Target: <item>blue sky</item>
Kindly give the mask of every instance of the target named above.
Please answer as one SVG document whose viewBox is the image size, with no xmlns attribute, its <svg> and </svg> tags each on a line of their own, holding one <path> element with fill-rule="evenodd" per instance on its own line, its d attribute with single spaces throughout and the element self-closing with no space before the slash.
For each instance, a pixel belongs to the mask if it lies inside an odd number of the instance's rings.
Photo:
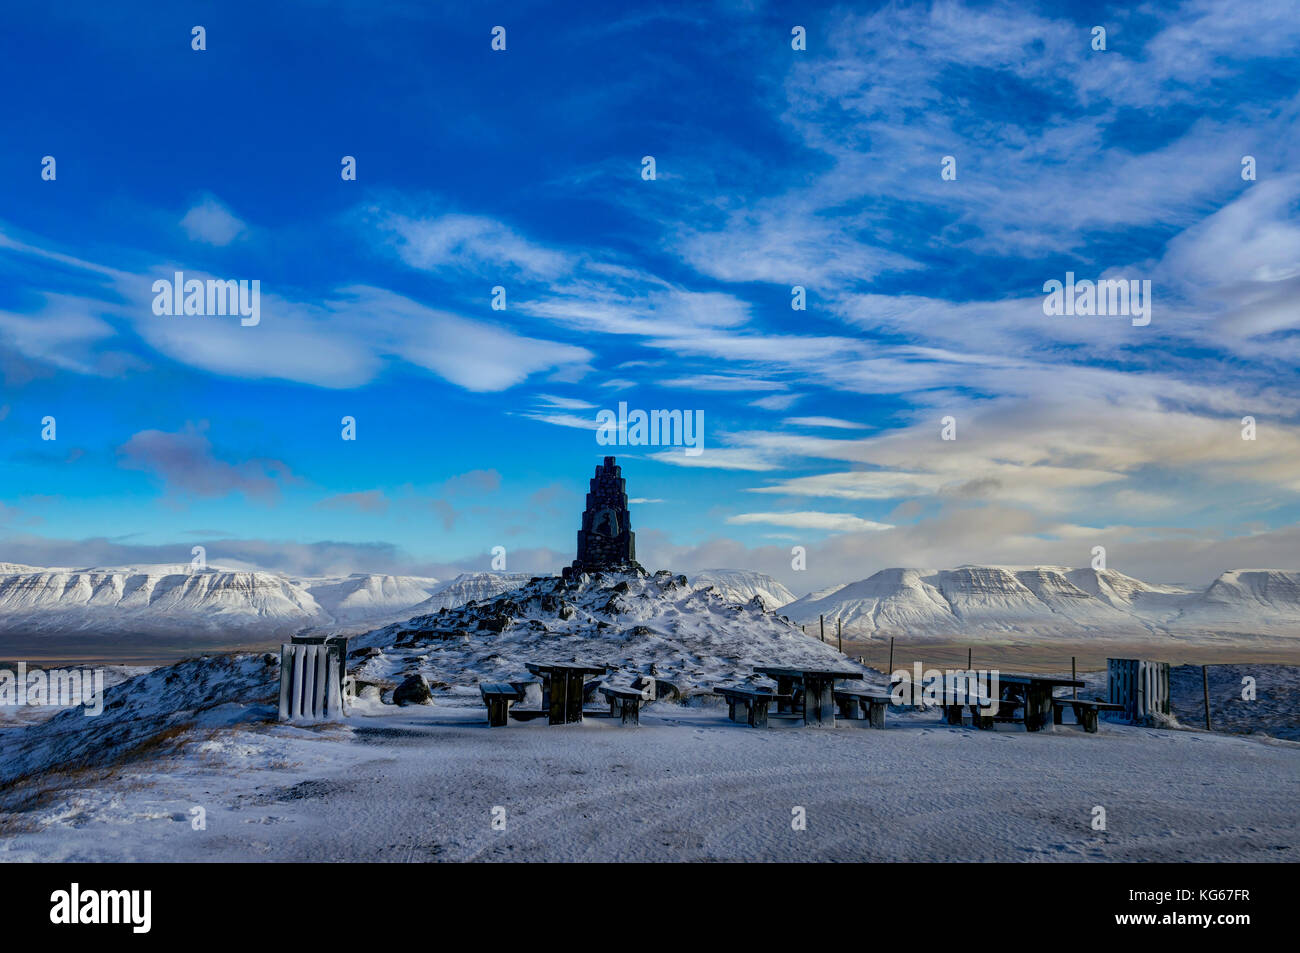
<svg viewBox="0 0 1300 953">
<path fill-rule="evenodd" d="M 0 79 L 13 94 L 0 112 L 0 560 L 70 566 L 183 561 L 202 543 L 213 562 L 313 573 L 377 570 L 443 574 L 488 566 L 493 546 L 507 547 L 509 569 L 553 570 L 570 559 L 589 472 L 604 454 L 593 427 L 600 408 L 703 410 L 706 450 L 694 458 L 673 447 L 620 447 L 641 553 L 650 568 L 748 567 L 774 572 L 799 592 L 892 566 L 977 562 L 1086 564 L 1101 544 L 1111 566 L 1148 579 L 1202 581 L 1227 568 L 1295 565 L 1300 474 L 1300 154 L 1300 4 L 1191 3 L 1128 7 L 979 4 L 653 6 L 506 4 L 466 10 L 419 3 L 83 4 L 5 12 Z M 174 273 L 261 281 L 261 322 L 153 314 L 151 283 Z M 1152 281 L 1152 321 L 1043 315 L 1043 283 L 1066 273 Z M 339 439 L 344 415 L 357 418 L 358 440 Z M 807 571 L 790 569 L 794 545 L 808 548 Z M 793 285 L 807 288 L 807 311 L 790 309 Z M 356 157 L 357 181 L 340 178 L 342 156 Z M 206 51 L 191 50 L 192 26 L 206 27 Z M 506 51 L 490 49 L 493 26 L 506 27 Z M 1240 439 L 1245 415 L 1257 418 L 1257 440 Z M 793 26 L 807 29 L 807 50 L 791 49 Z M 506 288 L 506 311 L 489 307 L 495 285 Z M 57 419 L 57 440 L 40 439 L 45 416 Z M 956 419 L 957 440 L 939 439 L 945 416 Z M 1106 27 L 1106 50 L 1091 49 L 1095 25 Z M 641 178 L 644 155 L 655 156 L 656 180 Z M 56 159 L 55 181 L 40 176 L 45 155 Z"/>
</svg>

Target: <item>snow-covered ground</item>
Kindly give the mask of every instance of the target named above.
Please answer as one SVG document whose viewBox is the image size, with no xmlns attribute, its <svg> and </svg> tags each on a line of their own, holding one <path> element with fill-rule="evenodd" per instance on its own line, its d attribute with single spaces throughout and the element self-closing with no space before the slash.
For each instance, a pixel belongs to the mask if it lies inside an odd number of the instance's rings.
<svg viewBox="0 0 1300 953">
<path fill-rule="evenodd" d="M 847 860 L 1294 860 L 1300 847 L 1300 744 L 1257 733 L 1295 737 L 1300 669 L 1284 666 L 1222 667 L 1211 685 L 1216 723 L 1252 736 L 1104 724 L 1095 736 L 1070 725 L 1035 734 L 1007 725 L 992 733 L 940 724 L 935 713 L 891 710 L 884 732 L 844 723 L 832 730 L 788 727 L 755 730 L 729 722 L 709 687 L 745 679 L 762 662 L 858 669 L 878 689 L 886 676 L 853 663 L 754 599 L 742 607 L 670 573 L 534 578 L 517 589 L 379 629 L 354 640 L 350 668 L 368 686 L 343 724 L 302 726 L 274 722 L 279 663 L 275 654 L 218 655 L 139 672 L 108 689 L 104 712 L 91 719 L 75 708 L 46 717 L 0 719 L 0 860 L 424 860 L 428 859 Z M 489 730 L 476 684 L 529 677 L 524 662 L 572 659 L 607 663 L 614 682 L 649 673 L 675 684 L 690 705 L 661 700 L 645 709 L 640 728 L 625 728 L 604 717 L 554 729 L 537 720 Z M 387 705 L 393 684 L 415 674 L 433 684 L 434 705 Z M 1200 683 L 1180 669 L 1173 679 L 1175 710 L 1185 718 Z M 1239 703 L 1242 675 L 1256 679 L 1259 700 Z M 1105 673 L 1088 673 L 1084 697 L 1101 693 Z M 1106 831 L 1092 828 L 1096 806 L 1106 809 Z M 494 808 L 504 808 L 505 830 L 494 829 Z M 792 828 L 798 808 L 808 820 L 805 831 Z"/>
<path fill-rule="evenodd" d="M 487 729 L 481 709 L 464 706 L 372 706 L 343 725 L 304 727 L 250 722 L 198 732 L 178 750 L 101 771 L 75 773 L 49 794 L 9 790 L 0 797 L 0 861 L 146 861 L 705 860 L 1121 860 L 1126 861 L 1295 860 L 1299 849 L 1300 747 L 1292 743 L 1104 724 L 1095 736 L 1068 725 L 1043 733 L 947 727 L 933 713 L 891 714 L 887 729 L 752 729 L 727 722 L 723 708 L 656 704 L 646 710 L 640 728 L 623 728 L 608 719 L 555 728 L 537 722 Z M 1091 827 L 1097 806 L 1106 809 L 1106 831 Z M 803 808 L 806 830 L 792 829 L 795 808 Z M 195 808 L 202 808 L 206 829 L 194 830 Z"/>
</svg>

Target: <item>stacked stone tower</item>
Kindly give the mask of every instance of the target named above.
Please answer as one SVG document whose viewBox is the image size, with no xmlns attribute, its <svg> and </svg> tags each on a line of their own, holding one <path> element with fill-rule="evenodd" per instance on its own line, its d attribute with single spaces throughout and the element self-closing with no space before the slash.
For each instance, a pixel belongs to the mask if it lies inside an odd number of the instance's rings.
<svg viewBox="0 0 1300 953">
<path fill-rule="evenodd" d="M 566 579 L 583 572 L 613 571 L 639 569 L 635 553 L 635 535 L 631 530 L 625 482 L 613 456 L 607 456 L 592 478 L 580 529 L 577 535 L 577 559 L 563 571 Z"/>
</svg>

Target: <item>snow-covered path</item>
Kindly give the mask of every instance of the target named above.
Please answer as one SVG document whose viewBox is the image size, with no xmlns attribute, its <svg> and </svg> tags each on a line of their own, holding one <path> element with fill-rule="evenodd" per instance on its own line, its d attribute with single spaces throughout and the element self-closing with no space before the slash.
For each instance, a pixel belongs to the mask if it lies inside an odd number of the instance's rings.
<svg viewBox="0 0 1300 953">
<path fill-rule="evenodd" d="M 1096 736 L 1066 725 L 1040 734 L 943 727 L 932 713 L 892 715 L 885 732 L 858 728 L 753 730 L 729 723 L 720 710 L 658 705 L 645 712 L 640 729 L 624 729 L 602 719 L 555 729 L 536 722 L 489 731 L 480 708 L 380 708 L 345 727 L 254 726 L 220 730 L 169 761 L 151 761 L 50 797 L 47 805 L 0 816 L 0 860 L 749 860 L 1296 860 L 1300 855 L 1300 744 L 1104 724 Z M 1105 807 L 1107 831 L 1092 830 L 1093 807 Z M 191 808 L 206 812 L 206 830 L 192 830 Z M 807 830 L 791 829 L 796 806 L 806 810 Z M 505 830 L 493 830 L 493 807 L 504 807 Z"/>
</svg>

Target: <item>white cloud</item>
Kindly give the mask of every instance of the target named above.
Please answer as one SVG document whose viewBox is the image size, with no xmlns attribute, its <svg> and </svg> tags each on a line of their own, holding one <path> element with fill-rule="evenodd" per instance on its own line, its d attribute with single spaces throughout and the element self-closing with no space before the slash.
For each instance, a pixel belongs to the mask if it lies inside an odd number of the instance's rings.
<svg viewBox="0 0 1300 953">
<path fill-rule="evenodd" d="M 699 456 L 688 456 L 680 449 L 664 451 L 652 454 L 651 459 L 674 466 L 760 472 L 778 469 L 777 464 L 748 449 L 733 449 L 708 447 Z"/>
<path fill-rule="evenodd" d="M 804 396 L 796 394 L 776 394 L 750 401 L 751 406 L 770 411 L 785 411 Z"/>
<path fill-rule="evenodd" d="M 215 197 L 206 196 L 189 209 L 180 222 L 181 226 L 192 240 L 216 246 L 227 246 L 246 231 L 246 225 Z"/>
<path fill-rule="evenodd" d="M 784 424 L 791 426 L 816 428 L 847 429 L 853 430 L 860 429 L 865 429 L 865 425 L 858 422 L 837 418 L 817 416 L 810 416 L 806 417 L 793 417 L 784 419 Z"/>
<path fill-rule="evenodd" d="M 596 405 L 583 400 L 546 394 L 537 394 L 537 399 L 549 407 L 567 410 L 575 410 L 594 409 Z"/>
<path fill-rule="evenodd" d="M 728 517 L 727 522 L 733 524 L 768 524 L 801 529 L 823 530 L 837 532 L 873 532 L 890 529 L 891 525 L 865 519 L 849 514 L 812 511 L 801 511 L 784 513 L 749 513 L 739 514 Z"/>
<path fill-rule="evenodd" d="M 510 330 L 425 306 L 384 289 L 360 285 L 338 289 L 326 300 L 311 302 L 277 295 L 264 283 L 261 289 L 259 325 L 244 328 L 236 318 L 154 315 L 152 281 L 180 270 L 196 280 L 213 277 L 200 270 L 166 263 L 139 274 L 117 271 L 0 237 L 0 248 L 53 261 L 111 282 L 103 298 L 63 296 L 51 299 L 48 309 L 37 316 L 0 312 L 0 330 L 24 355 L 87 374 L 113 353 L 104 349 L 118 336 L 116 328 L 96 315 L 102 313 L 129 324 L 150 347 L 176 361 L 211 372 L 242 378 L 276 378 L 331 388 L 359 387 L 374 379 L 394 359 L 425 369 L 466 390 L 480 393 L 505 390 L 538 373 L 585 365 L 593 355 L 585 348 L 517 334 Z"/>
<path fill-rule="evenodd" d="M 782 382 L 738 375 L 705 374 L 686 377 L 673 378 L 662 381 L 660 386 L 692 390 L 726 392 L 776 391 L 785 390 L 787 385 Z"/>
<path fill-rule="evenodd" d="M 412 267 L 428 271 L 448 269 L 486 273 L 496 269 L 504 276 L 517 274 L 533 278 L 553 278 L 568 272 L 574 263 L 569 255 L 529 241 L 504 224 L 491 218 L 460 214 L 448 214 L 418 218 L 396 213 L 384 213 L 376 211 L 381 229 L 390 234 L 400 258 Z"/>
</svg>

